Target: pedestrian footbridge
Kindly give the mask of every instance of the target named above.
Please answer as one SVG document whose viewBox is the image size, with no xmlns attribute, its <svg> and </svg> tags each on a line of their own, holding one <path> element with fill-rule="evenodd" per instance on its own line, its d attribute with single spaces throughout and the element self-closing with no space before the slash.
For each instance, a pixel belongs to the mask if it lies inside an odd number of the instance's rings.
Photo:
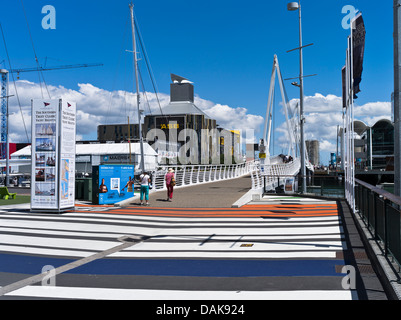
<svg viewBox="0 0 401 320">
<path fill-rule="evenodd" d="M 152 173 L 153 182 L 152 191 L 166 190 L 165 177 L 169 168 L 173 168 L 175 172 L 176 184 L 176 188 L 188 187 L 202 184 L 222 181 L 235 179 L 250 175 L 252 179 L 252 189 L 266 192 L 274 190 L 278 187 L 285 188 L 286 182 L 290 181 L 294 185 L 296 181 L 295 177 L 300 173 L 300 160 L 296 159 L 285 162 L 280 156 L 276 157 L 272 157 L 269 164 L 262 164 L 258 161 L 252 161 L 240 164 L 224 165 L 188 165 L 182 166 L 178 165 L 162 166 Z M 291 192 L 296 191 L 292 186 Z M 311 164 L 309 168 L 313 170 Z"/>
</svg>

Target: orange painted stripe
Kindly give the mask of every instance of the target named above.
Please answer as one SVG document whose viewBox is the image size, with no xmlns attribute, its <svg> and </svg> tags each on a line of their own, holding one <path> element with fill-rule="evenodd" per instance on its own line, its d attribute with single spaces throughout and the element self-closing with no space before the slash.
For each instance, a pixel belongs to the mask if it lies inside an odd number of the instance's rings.
<svg viewBox="0 0 401 320">
<path fill-rule="evenodd" d="M 137 215 L 160 216 L 173 216 L 177 217 L 192 216 L 219 217 L 232 217 L 236 216 L 247 217 L 275 216 L 280 217 L 308 217 L 331 216 L 338 216 L 338 211 L 334 210 L 316 211 L 294 211 L 294 213 L 289 213 L 285 211 L 281 212 L 276 212 L 266 211 L 262 212 L 248 211 L 225 211 L 215 212 L 195 211 L 197 212 L 190 211 L 186 211 L 180 212 L 169 210 L 170 211 L 148 210 L 115 210 L 109 211 L 109 213 L 116 214 Z"/>
<path fill-rule="evenodd" d="M 265 205 L 259 204 L 261 205 L 245 205 L 244 207 L 254 208 L 259 207 L 295 207 L 293 208 L 298 207 L 337 207 L 337 205 L 331 205 L 327 204 L 323 205 L 275 205 Z"/>
<path fill-rule="evenodd" d="M 183 218 L 188 217 L 211 218 L 257 218 L 264 217 L 275 218 L 273 217 L 282 218 L 292 218 L 297 217 L 295 218 L 303 217 L 307 218 L 308 217 L 319 217 L 319 215 L 296 215 L 298 216 L 290 215 L 292 216 L 286 215 L 260 215 L 256 216 L 242 215 L 235 215 L 235 214 L 227 216 L 228 215 L 213 215 L 195 214 L 197 215 L 191 214 L 180 215 L 174 214 L 159 214 L 137 213 L 120 213 L 119 214 L 130 215 L 144 216 L 161 217 L 179 217 Z M 325 217 L 332 216 L 338 216 L 338 214 L 326 214 Z M 112 213 L 114 214 L 118 214 L 118 213 Z"/>
<path fill-rule="evenodd" d="M 184 212 L 172 211 L 166 211 L 164 212 L 151 210 L 137 211 L 127 211 L 113 210 L 112 213 L 133 214 L 140 214 L 144 213 L 149 214 L 157 214 L 155 215 L 165 214 L 170 215 L 168 214 L 185 215 L 192 214 L 194 215 L 201 214 L 213 216 L 218 215 L 231 215 L 235 214 L 246 215 L 258 215 L 258 216 L 267 214 L 280 215 L 296 216 L 301 215 L 319 215 L 334 214 L 338 214 L 337 210 L 317 211 L 295 211 L 290 213 L 287 211 L 278 212 L 268 211 L 259 212 L 251 211 L 243 211 L 239 212 L 231 211 L 209 212 L 192 212 L 188 211 Z"/>
<path fill-rule="evenodd" d="M 115 210 L 128 211 L 147 211 L 152 210 L 165 211 L 188 212 L 188 211 L 195 212 L 217 212 L 226 211 L 233 212 L 250 211 L 254 211 L 256 212 L 273 210 L 290 211 L 288 210 L 295 211 L 299 211 L 312 210 L 316 211 L 337 210 L 337 208 L 333 207 L 322 208 L 308 207 L 289 208 L 277 207 L 250 208 L 245 207 L 239 208 L 162 208 L 154 207 L 148 206 L 150 207 L 135 207 L 119 208 L 115 208 Z"/>
<path fill-rule="evenodd" d="M 239 209 L 252 209 L 256 210 L 271 209 L 280 209 L 284 210 L 295 209 L 318 209 L 316 210 L 325 209 L 337 209 L 337 206 L 333 206 L 317 207 L 296 207 L 278 206 L 265 206 L 251 207 L 245 206 Z"/>
<path fill-rule="evenodd" d="M 338 216 L 337 204 L 320 204 L 308 205 L 304 204 L 288 205 L 283 204 L 279 205 L 270 205 L 262 204 L 260 205 L 246 205 L 240 208 L 163 208 L 141 207 L 136 207 L 116 208 L 112 210 L 104 211 L 77 211 L 81 213 L 84 212 L 88 213 L 117 214 L 145 216 L 180 217 L 231 218 L 252 218 L 269 217 L 273 218 L 313 217 L 317 217 Z M 110 205 L 76 205 L 79 207 L 115 207 Z"/>
<path fill-rule="evenodd" d="M 114 205 L 93 205 L 79 204 L 75 204 L 75 207 L 114 207 Z"/>
</svg>

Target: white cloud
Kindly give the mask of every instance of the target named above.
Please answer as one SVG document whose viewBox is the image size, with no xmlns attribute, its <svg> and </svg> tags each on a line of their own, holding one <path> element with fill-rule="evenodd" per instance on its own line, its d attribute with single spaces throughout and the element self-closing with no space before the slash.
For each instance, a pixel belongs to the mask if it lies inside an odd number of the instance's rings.
<svg viewBox="0 0 401 320">
<path fill-rule="evenodd" d="M 255 128 L 257 133 L 260 127 L 264 122 L 264 118 L 260 116 L 256 115 L 248 114 L 248 110 L 240 107 L 236 108 L 229 107 L 228 105 L 215 104 L 215 105 L 208 109 L 204 110 L 211 118 L 216 119 L 217 123 L 222 127 L 226 129 L 233 129 L 246 131 L 244 130 L 251 128 Z"/>
<path fill-rule="evenodd" d="M 374 125 L 378 120 L 385 119 L 391 119 L 391 102 L 371 102 L 373 103 L 368 103 L 362 106 L 356 106 L 354 113 L 355 113 L 355 118 L 364 122 L 369 126 Z"/>
<path fill-rule="evenodd" d="M 342 102 L 342 98 L 334 95 L 330 95 L 324 96 L 321 94 L 317 93 L 313 96 L 306 96 L 304 100 L 304 109 L 305 113 L 328 113 L 337 112 L 341 110 Z"/>
<path fill-rule="evenodd" d="M 325 152 L 331 152 L 336 151 L 336 144 L 332 142 L 325 140 L 321 140 L 319 143 L 319 147 L 321 152 L 327 151 Z"/>
<path fill-rule="evenodd" d="M 77 102 L 77 138 L 82 139 L 96 139 L 97 126 L 101 124 L 110 124 L 127 123 L 127 116 L 130 116 L 130 123 L 137 122 L 136 99 L 136 94 L 120 90 L 110 91 L 96 87 L 91 84 L 78 84 L 78 90 L 69 89 L 62 86 L 47 85 L 47 89 L 36 83 L 24 80 L 16 81 L 17 89 L 21 104 L 22 115 L 16 97 L 10 98 L 10 142 L 26 142 L 27 138 L 23 123 L 24 119 L 29 141 L 30 139 L 31 113 L 31 99 L 38 99 L 51 97 L 52 98 L 71 100 Z M 229 106 L 214 103 L 196 96 L 195 104 L 212 118 L 222 127 L 228 129 L 236 129 L 259 128 L 264 121 L 262 116 L 249 114 L 247 108 L 233 108 Z M 141 105 L 146 114 L 158 111 L 169 103 L 170 99 L 169 95 L 162 93 L 157 94 L 148 92 L 141 96 Z M 10 94 L 15 94 L 14 86 L 10 86 Z"/>
<path fill-rule="evenodd" d="M 313 96 L 306 96 L 304 102 L 304 112 L 306 120 L 304 129 L 306 140 L 318 140 L 320 143 L 321 158 L 324 162 L 328 157 L 330 152 L 336 152 L 337 136 L 337 126 L 343 127 L 343 117 L 342 98 L 334 95 L 329 95 L 325 96 L 321 94 L 317 93 Z M 354 110 L 355 120 L 360 120 L 370 126 L 374 124 L 381 119 L 391 119 L 391 102 L 372 102 L 360 105 L 356 99 Z M 287 127 L 284 122 L 276 131 L 284 135 L 278 138 L 278 142 L 281 148 L 288 147 L 288 140 Z M 300 99 L 294 99 L 290 101 L 291 108 L 295 108 Z"/>
</svg>

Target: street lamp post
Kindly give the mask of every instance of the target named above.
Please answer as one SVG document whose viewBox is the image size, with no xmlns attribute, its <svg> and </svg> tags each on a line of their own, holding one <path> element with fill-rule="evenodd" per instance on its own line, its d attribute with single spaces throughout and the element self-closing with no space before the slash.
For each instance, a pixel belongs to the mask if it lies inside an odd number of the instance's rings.
<svg viewBox="0 0 401 320">
<path fill-rule="evenodd" d="M 305 147 L 304 124 L 305 121 L 304 116 L 304 92 L 303 77 L 304 79 L 303 72 L 303 52 L 302 29 L 301 6 L 300 0 L 298 2 L 294 2 L 288 3 L 287 8 L 290 11 L 294 11 L 298 10 L 299 16 L 299 48 L 300 70 L 299 82 L 300 94 L 300 137 L 301 141 L 300 145 L 301 161 L 302 189 L 302 193 L 306 193 L 306 174 L 305 151 Z"/>
</svg>

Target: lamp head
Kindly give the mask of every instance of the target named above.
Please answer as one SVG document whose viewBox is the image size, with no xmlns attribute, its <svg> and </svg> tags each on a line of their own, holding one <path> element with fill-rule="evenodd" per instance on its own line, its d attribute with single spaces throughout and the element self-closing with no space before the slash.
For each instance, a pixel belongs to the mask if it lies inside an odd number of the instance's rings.
<svg viewBox="0 0 401 320">
<path fill-rule="evenodd" d="M 293 82 L 291 83 L 293 86 L 300 87 L 300 84 L 297 82 Z"/>
<path fill-rule="evenodd" d="M 288 11 L 295 11 L 299 9 L 299 3 L 297 2 L 291 2 L 287 4 L 287 7 Z"/>
</svg>

